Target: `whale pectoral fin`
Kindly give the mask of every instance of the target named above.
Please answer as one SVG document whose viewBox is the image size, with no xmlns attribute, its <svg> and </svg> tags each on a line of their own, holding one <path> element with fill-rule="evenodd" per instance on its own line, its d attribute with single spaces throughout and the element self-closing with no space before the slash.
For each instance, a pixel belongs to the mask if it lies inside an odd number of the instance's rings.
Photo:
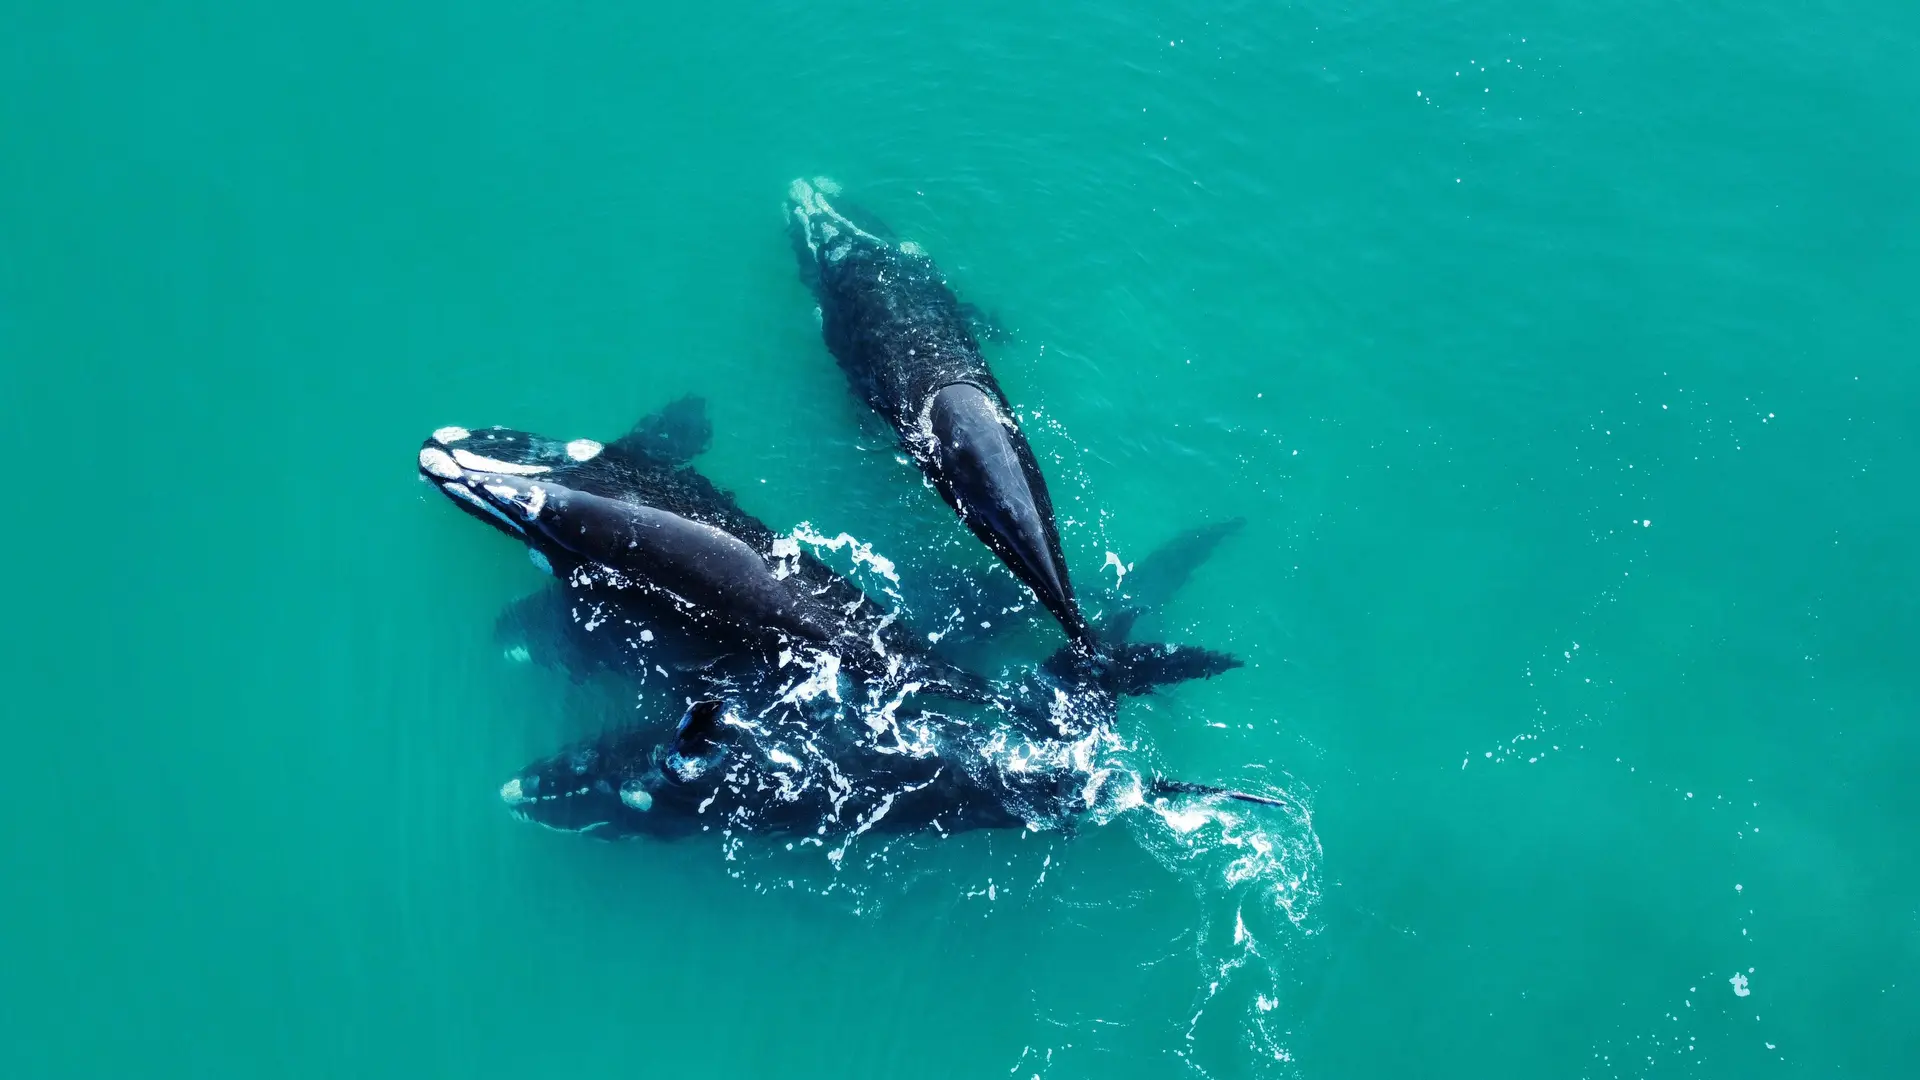
<svg viewBox="0 0 1920 1080">
<path fill-rule="evenodd" d="M 1013 340 L 1013 335 L 997 318 L 975 304 L 963 301 L 958 304 L 960 314 L 977 341 L 999 343 L 1005 343 Z"/>
<path fill-rule="evenodd" d="M 687 463 L 708 449 L 712 438 L 712 424 L 707 416 L 704 398 L 688 394 L 668 404 L 658 412 L 643 418 L 625 435 L 607 447 L 614 452 L 680 465 Z"/>
</svg>

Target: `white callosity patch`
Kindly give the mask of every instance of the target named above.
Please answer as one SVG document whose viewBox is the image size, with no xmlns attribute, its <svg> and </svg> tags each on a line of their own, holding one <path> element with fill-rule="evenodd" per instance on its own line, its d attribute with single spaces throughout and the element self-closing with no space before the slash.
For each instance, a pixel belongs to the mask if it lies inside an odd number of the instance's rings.
<svg viewBox="0 0 1920 1080">
<path fill-rule="evenodd" d="M 468 470 L 506 475 L 516 475 L 527 476 L 544 474 L 551 471 L 550 466 L 528 465 L 505 462 L 475 454 L 463 449 L 456 448 L 452 451 L 454 460 Z"/>
<path fill-rule="evenodd" d="M 444 444 L 460 441 L 470 437 L 470 430 L 457 426 L 446 426 L 435 430 L 432 436 L 435 441 Z"/>
<path fill-rule="evenodd" d="M 573 440 L 566 444 L 565 450 L 569 458 L 578 462 L 590 461 L 601 453 L 604 448 L 602 444 L 594 440 L 582 438 Z"/>
<path fill-rule="evenodd" d="M 886 242 L 860 228 L 833 208 L 827 201 L 826 196 L 839 194 L 838 184 L 824 177 L 817 177 L 811 184 L 805 180 L 797 179 L 790 184 L 788 196 L 793 205 L 792 214 L 801 224 L 809 247 L 817 257 L 819 240 L 837 238 L 842 230 L 883 247 Z"/>
<path fill-rule="evenodd" d="M 553 568 L 549 559 L 536 548 L 528 548 L 528 555 L 532 564 L 542 572 L 549 575 L 553 575 Z"/>
<path fill-rule="evenodd" d="M 524 530 L 519 523 L 515 522 L 502 513 L 491 504 L 477 496 L 460 484 L 452 482 L 444 482 L 440 487 L 449 495 L 477 507 L 517 532 L 524 534 Z"/>
<path fill-rule="evenodd" d="M 643 788 L 635 786 L 623 786 L 620 793 L 620 799 L 623 804 L 634 810 L 643 812 L 651 810 L 653 802 L 652 795 Z"/>
<path fill-rule="evenodd" d="M 514 778 L 503 784 L 499 790 L 500 798 L 510 806 L 516 806 L 536 801 L 532 798 L 523 794 L 520 778 Z"/>
<path fill-rule="evenodd" d="M 442 450 L 435 447 L 423 447 L 419 453 L 419 465 L 422 471 L 439 478 L 449 480 L 458 480 L 463 476 L 463 472 L 452 457 Z"/>
<path fill-rule="evenodd" d="M 536 519 L 545 505 L 546 493 L 544 489 L 536 485 L 530 485 L 524 492 L 511 486 L 490 484 L 485 486 L 488 492 L 504 501 L 510 502 L 521 508 L 528 520 Z"/>
</svg>

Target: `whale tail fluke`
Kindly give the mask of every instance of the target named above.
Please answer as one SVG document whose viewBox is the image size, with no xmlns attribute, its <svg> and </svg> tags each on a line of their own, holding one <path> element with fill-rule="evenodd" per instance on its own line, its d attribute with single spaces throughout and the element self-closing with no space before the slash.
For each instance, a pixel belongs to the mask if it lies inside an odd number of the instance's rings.
<svg viewBox="0 0 1920 1080">
<path fill-rule="evenodd" d="M 1221 797 L 1253 804 L 1285 808 L 1292 804 L 1282 798 L 1255 794 L 1204 784 L 1154 777 L 1146 787 L 1150 796 L 1194 795 L 1205 797 Z"/>
<path fill-rule="evenodd" d="M 1160 687 L 1197 679 L 1206 679 L 1242 666 L 1243 662 L 1230 654 L 1197 646 L 1156 643 L 1121 643 L 1109 647 L 1106 658 L 1114 691 L 1123 696 L 1145 695 Z"/>
<path fill-rule="evenodd" d="M 1244 665 L 1241 660 L 1230 654 L 1198 646 L 1130 642 L 1092 638 L 1065 645 L 1049 657 L 1042 668 L 1059 679 L 1091 685 L 1118 697 L 1147 695 L 1158 688 L 1196 679 L 1206 679 Z"/>
</svg>

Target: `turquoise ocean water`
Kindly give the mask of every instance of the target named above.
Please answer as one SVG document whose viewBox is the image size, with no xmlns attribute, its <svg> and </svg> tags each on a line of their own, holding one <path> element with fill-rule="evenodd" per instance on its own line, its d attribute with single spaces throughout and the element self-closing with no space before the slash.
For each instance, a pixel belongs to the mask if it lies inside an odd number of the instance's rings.
<svg viewBox="0 0 1920 1080">
<path fill-rule="evenodd" d="M 345 3 L 9 5 L 0 33 L 0 417 L 8 466 L 5 814 L 0 814 L 0 1048 L 16 1077 L 178 1077 L 1907 1077 L 1920 1061 L 1920 661 L 1916 284 L 1920 282 L 1920 11 L 1911 4 L 768 4 L 764 6 Z M 678 394 L 707 396 L 717 435 L 700 467 L 776 527 L 852 533 L 912 572 L 987 573 L 990 565 L 857 405 L 822 346 L 780 224 L 786 183 L 821 173 L 934 254 L 960 290 L 1016 332 L 989 355 L 1048 467 L 1080 591 L 1099 604 L 1123 565 L 1192 524 L 1247 520 L 1161 616 L 1163 635 L 1236 650 L 1247 668 L 1128 706 L 1122 720 L 1178 776 L 1283 789 L 1312 808 L 1237 837 L 1142 816 L 1062 835 L 981 834 L 898 846 L 875 868 L 761 850 L 729 863 L 712 843 L 601 845 L 512 822 L 494 789 L 586 726 L 592 690 L 505 662 L 489 636 L 496 611 L 540 582 L 523 557 L 415 481 L 418 440 L 445 423 L 607 437 Z M 1008 647 L 1037 658 L 1054 639 L 1015 627 Z"/>
</svg>

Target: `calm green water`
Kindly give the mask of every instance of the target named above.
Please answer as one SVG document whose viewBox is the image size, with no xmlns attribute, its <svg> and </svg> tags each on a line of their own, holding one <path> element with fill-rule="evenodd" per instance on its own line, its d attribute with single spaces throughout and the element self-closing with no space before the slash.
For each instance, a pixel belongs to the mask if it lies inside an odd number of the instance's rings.
<svg viewBox="0 0 1920 1080">
<path fill-rule="evenodd" d="M 1920 281 L 1920 11 L 1911 4 L 959 4 L 786 4 L 709 16 L 697 5 L 9 5 L 0 29 L 0 401 L 11 469 L 0 1045 L 15 1076 L 1604 1077 L 1909 1076 L 1920 1057 L 1920 754 L 1917 286 Z M 821 345 L 778 220 L 786 183 L 831 174 L 1019 333 L 991 356 L 1067 504 L 1069 558 L 1086 595 L 1181 527 L 1240 515 L 1249 521 L 1166 612 L 1165 634 L 1239 651 L 1248 667 L 1127 710 L 1179 776 L 1277 784 L 1312 804 L 1253 877 L 1151 825 L 1116 823 L 1069 838 L 985 835 L 903 849 L 848 896 L 818 859 L 723 860 L 711 844 L 604 846 L 515 824 L 495 799 L 500 780 L 579 729 L 582 691 L 503 662 L 488 636 L 497 609 L 539 582 L 523 558 L 414 480 L 414 448 L 436 426 L 498 424 L 604 438 L 681 392 L 708 396 L 717 438 L 702 467 L 773 525 L 849 532 L 908 562 L 986 565 L 855 404 Z"/>
</svg>

